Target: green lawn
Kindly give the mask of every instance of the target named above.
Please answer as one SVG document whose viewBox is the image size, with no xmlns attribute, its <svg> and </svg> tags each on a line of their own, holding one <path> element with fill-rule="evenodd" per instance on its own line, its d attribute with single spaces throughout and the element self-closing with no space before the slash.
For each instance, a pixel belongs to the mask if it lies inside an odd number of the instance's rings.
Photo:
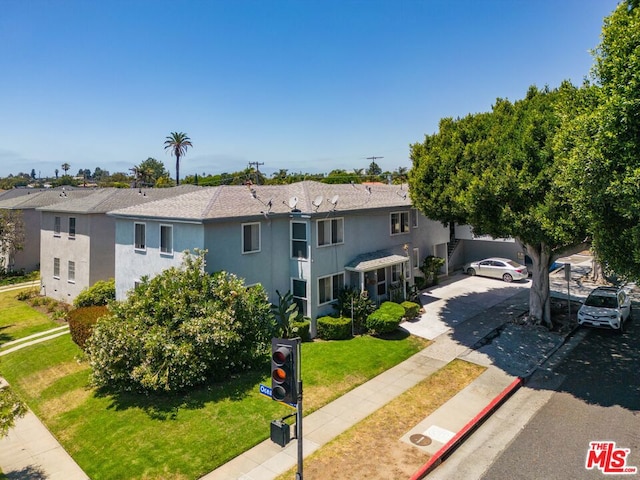
<svg viewBox="0 0 640 480">
<path fill-rule="evenodd" d="M 246 373 L 229 382 L 211 385 L 186 394 L 173 396 L 148 396 L 132 394 L 101 395 L 88 386 L 89 367 L 78 359 L 80 351 L 67 335 L 14 352 L 2 358 L 0 372 L 56 436 L 92 480 L 113 479 L 196 479 L 267 438 L 270 420 L 292 413 L 292 409 L 271 400 L 259 393 L 259 383 L 268 384 L 270 367 L 267 362 L 259 373 Z M 370 337 L 360 337 L 347 341 L 304 343 L 301 354 L 305 412 L 306 414 L 414 354 L 427 344 L 411 336 L 388 341 Z"/>
<path fill-rule="evenodd" d="M 22 338 L 32 334 L 60 326 L 52 320 L 46 315 L 37 311 L 26 303 L 15 299 L 21 290 L 15 290 L 0 293 L 0 327 L 0 345 L 10 341 Z"/>
</svg>

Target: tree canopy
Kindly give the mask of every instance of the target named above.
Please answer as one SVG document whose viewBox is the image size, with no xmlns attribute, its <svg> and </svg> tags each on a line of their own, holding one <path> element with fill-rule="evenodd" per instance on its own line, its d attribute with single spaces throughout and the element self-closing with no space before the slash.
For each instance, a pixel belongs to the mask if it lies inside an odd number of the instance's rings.
<svg viewBox="0 0 640 480">
<path fill-rule="evenodd" d="M 640 280 L 640 1 L 628 0 L 620 3 L 612 14 L 605 19 L 600 44 L 594 51 L 595 64 L 592 73 L 593 84 L 587 84 L 573 96 L 579 100 L 566 103 L 574 107 L 565 111 L 562 135 L 558 139 L 558 151 L 567 158 L 565 170 L 577 209 L 586 219 L 596 254 L 606 269 L 636 280 Z"/>
<path fill-rule="evenodd" d="M 411 146 L 412 169 L 409 174 L 410 192 L 413 204 L 427 216 L 445 223 L 452 222 L 471 225 L 475 234 L 486 234 L 496 237 L 513 237 L 520 241 L 533 261 L 533 283 L 530 300 L 530 315 L 551 325 L 548 268 L 554 256 L 584 240 L 584 226 L 580 218 L 575 216 L 569 196 L 558 181 L 560 168 L 554 155 L 553 140 L 561 121 L 555 107 L 563 89 L 573 89 L 571 85 L 563 85 L 560 90 L 540 89 L 531 86 L 524 99 L 512 103 L 505 99 L 498 99 L 490 112 L 469 115 L 461 119 L 446 118 L 441 121 L 438 132 Z"/>
</svg>

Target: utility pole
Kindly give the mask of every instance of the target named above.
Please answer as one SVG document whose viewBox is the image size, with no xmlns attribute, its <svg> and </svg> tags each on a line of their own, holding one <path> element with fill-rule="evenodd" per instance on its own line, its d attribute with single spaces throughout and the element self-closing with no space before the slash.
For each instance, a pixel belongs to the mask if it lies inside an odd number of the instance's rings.
<svg viewBox="0 0 640 480">
<path fill-rule="evenodd" d="M 249 168 L 251 168 L 251 166 L 255 165 L 256 171 L 256 185 L 260 184 L 259 183 L 259 167 L 260 165 L 264 165 L 264 162 L 249 162 Z"/>
</svg>

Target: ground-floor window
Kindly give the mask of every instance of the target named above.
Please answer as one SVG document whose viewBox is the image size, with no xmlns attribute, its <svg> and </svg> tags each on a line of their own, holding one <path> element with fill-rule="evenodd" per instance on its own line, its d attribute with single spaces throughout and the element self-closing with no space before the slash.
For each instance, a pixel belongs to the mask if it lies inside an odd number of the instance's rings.
<svg viewBox="0 0 640 480">
<path fill-rule="evenodd" d="M 318 283 L 318 305 L 322 305 L 337 300 L 340 292 L 344 287 L 344 274 L 340 273 L 335 275 L 319 278 Z"/>
<path fill-rule="evenodd" d="M 307 316 L 307 282 L 304 280 L 292 279 L 292 288 L 293 300 L 298 306 L 298 310 L 303 316 Z"/>
</svg>

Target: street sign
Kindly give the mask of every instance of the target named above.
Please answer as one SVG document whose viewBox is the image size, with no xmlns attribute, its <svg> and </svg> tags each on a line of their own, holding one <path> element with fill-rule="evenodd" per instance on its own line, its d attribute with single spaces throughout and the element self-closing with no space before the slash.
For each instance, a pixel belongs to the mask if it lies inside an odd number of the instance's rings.
<svg viewBox="0 0 640 480">
<path fill-rule="evenodd" d="M 270 398 L 272 398 L 272 389 L 266 385 L 260 384 L 259 387 L 259 393 L 260 393 Z"/>
</svg>

